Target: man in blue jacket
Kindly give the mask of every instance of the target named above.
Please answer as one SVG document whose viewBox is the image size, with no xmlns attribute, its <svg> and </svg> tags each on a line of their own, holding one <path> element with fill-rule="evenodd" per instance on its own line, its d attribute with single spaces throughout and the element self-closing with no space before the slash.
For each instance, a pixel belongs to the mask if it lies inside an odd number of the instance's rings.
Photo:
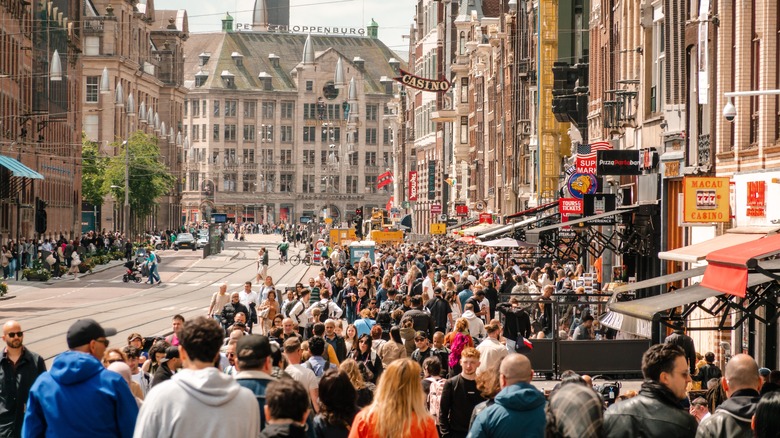
<svg viewBox="0 0 780 438">
<path fill-rule="evenodd" d="M 475 417 L 467 438 L 490 437 L 497 438 L 522 436 L 527 437 L 544 437 L 546 421 L 545 412 L 546 399 L 543 394 L 530 383 L 533 376 L 530 360 L 523 355 L 514 353 L 505 357 L 500 366 L 500 380 L 501 390 L 494 399 L 494 404 L 486 408 Z"/>
<path fill-rule="evenodd" d="M 116 329 L 103 329 L 95 320 L 85 319 L 72 324 L 67 333 L 67 342 L 70 350 L 57 356 L 50 371 L 42 374 L 31 388 L 22 431 L 22 437 L 66 436 L 115 437 L 132 437 L 138 413 L 138 407 L 127 383 L 121 375 L 107 370 L 100 361 L 109 343 L 107 336 L 116 335 Z"/>
</svg>

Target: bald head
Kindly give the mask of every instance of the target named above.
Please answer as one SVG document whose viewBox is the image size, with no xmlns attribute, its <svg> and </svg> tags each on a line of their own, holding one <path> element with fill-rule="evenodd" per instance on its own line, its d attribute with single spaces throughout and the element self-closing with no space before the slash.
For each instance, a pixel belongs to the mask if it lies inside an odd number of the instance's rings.
<svg viewBox="0 0 780 438">
<path fill-rule="evenodd" d="M 760 386 L 760 379 L 758 370 L 758 366 L 754 359 L 749 355 L 745 354 L 738 354 L 731 359 L 728 363 L 725 370 L 725 378 L 727 385 L 726 391 L 729 396 L 734 392 L 743 389 L 753 389 L 757 390 Z"/>
<path fill-rule="evenodd" d="M 514 353 L 505 357 L 500 366 L 500 373 L 503 378 L 502 387 L 509 386 L 521 382 L 527 383 L 531 381 L 533 376 L 533 372 L 530 361 L 527 357 L 521 354 Z"/>
</svg>

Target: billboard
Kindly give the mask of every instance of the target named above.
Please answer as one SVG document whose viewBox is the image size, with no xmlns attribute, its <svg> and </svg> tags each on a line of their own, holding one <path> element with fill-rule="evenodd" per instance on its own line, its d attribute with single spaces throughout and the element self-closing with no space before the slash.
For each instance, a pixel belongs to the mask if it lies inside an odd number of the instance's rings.
<svg viewBox="0 0 780 438">
<path fill-rule="evenodd" d="M 695 223 L 722 222 L 727 222 L 730 220 L 729 189 L 729 183 L 730 179 L 727 177 L 685 177 L 683 185 L 684 199 L 684 222 Z"/>
</svg>

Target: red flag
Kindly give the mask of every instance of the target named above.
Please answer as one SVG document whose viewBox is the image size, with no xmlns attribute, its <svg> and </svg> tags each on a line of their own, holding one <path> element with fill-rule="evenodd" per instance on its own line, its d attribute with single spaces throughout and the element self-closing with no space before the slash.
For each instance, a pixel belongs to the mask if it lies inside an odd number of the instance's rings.
<svg viewBox="0 0 780 438">
<path fill-rule="evenodd" d="M 391 196 L 387 204 L 386 205 L 386 210 L 389 211 L 393 208 L 394 204 L 394 196 Z"/>
<path fill-rule="evenodd" d="M 377 188 L 381 188 L 392 183 L 393 181 L 393 176 L 392 172 L 388 171 L 377 177 Z"/>
</svg>

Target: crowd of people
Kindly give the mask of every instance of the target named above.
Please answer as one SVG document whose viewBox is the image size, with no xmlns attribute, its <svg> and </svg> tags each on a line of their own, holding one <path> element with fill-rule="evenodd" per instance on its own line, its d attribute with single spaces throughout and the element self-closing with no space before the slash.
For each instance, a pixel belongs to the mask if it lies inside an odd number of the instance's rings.
<svg viewBox="0 0 780 438">
<path fill-rule="evenodd" d="M 641 366 L 644 380 L 639 393 L 606 396 L 594 387 L 590 377 L 568 369 L 550 394 L 535 388 L 533 363 L 524 353 L 535 338 L 551 336 L 554 329 L 578 339 L 594 339 L 594 304 L 566 291 L 581 268 L 551 263 L 535 272 L 524 272 L 508 258 L 502 260 L 495 252 L 448 245 L 418 244 L 397 248 L 378 246 L 375 262 L 366 257 L 351 265 L 347 250 L 334 245 L 318 275 L 287 289 L 277 288 L 268 270 L 268 248 L 259 250 L 256 276 L 234 292 L 224 283 L 211 297 L 206 314 L 186 321 L 182 315 L 172 316 L 171 335 L 159 339 L 132 332 L 124 345 L 109 348 L 109 339 L 117 332 L 88 319 L 76 321 L 67 332 L 68 351 L 59 355 L 48 372 L 42 359 L 24 347 L 22 325 L 11 320 L 2 327 L 6 347 L 0 366 L 2 382 L 16 382 L 0 388 L 0 436 L 89 436 L 182 437 L 186 436 L 281 437 L 683 437 L 775 437 L 780 435 L 780 371 L 761 370 L 752 356 L 735 355 L 721 369 L 710 352 L 699 360 L 682 328 L 644 353 Z M 707 393 L 705 397 L 689 397 L 694 381 Z M 537 301 L 518 300 L 517 295 L 539 293 Z M 567 306 L 551 305 L 566 300 Z"/>
</svg>

